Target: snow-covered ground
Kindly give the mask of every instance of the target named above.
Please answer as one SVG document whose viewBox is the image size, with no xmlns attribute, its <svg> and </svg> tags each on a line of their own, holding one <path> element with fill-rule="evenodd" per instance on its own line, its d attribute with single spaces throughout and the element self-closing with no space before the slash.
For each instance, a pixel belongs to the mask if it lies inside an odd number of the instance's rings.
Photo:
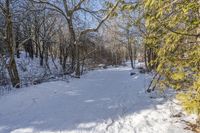
<svg viewBox="0 0 200 133">
<path fill-rule="evenodd" d="M 48 62 L 49 66 L 49 70 L 46 66 L 47 65 L 41 66 L 40 65 L 40 59 L 38 58 L 31 59 L 31 58 L 27 56 L 25 52 L 21 52 L 20 57 L 20 58 L 15 57 L 16 62 L 20 79 L 21 83 L 21 87 L 25 87 L 44 82 L 60 80 L 66 80 L 70 77 L 64 76 L 62 76 L 62 72 L 63 73 L 58 59 L 54 59 L 56 60 L 53 62 L 51 57 L 50 56 Z M 2 65 L 3 67 L 3 63 L 0 60 L 0 96 L 5 94 L 10 93 L 11 89 L 12 89 L 7 70 L 6 71 L 5 65 L 3 69 L 1 66 Z M 9 57 L 5 62 L 9 63 Z M 2 68 L 2 72 L 1 74 L 1 70 Z M 1 84 L 1 83 L 5 83 L 3 84 Z"/>
<path fill-rule="evenodd" d="M 21 89 L 0 97 L 0 133 L 51 133 L 55 132 L 60 133 L 190 133 L 190 131 L 184 129 L 185 127 L 184 123 L 180 121 L 180 117 L 171 117 L 180 112 L 180 106 L 174 104 L 173 99 L 169 100 L 167 96 L 164 98 L 160 96 L 156 97 L 149 94 L 145 93 L 145 87 L 147 87 L 150 76 L 146 74 L 141 74 L 137 73 L 136 75 L 130 76 L 130 68 L 126 67 L 123 68 L 111 68 L 103 70 L 97 70 L 90 72 L 82 77 L 81 79 L 72 79 L 69 83 L 62 81 L 60 81 L 45 83 L 39 85 Z"/>
</svg>

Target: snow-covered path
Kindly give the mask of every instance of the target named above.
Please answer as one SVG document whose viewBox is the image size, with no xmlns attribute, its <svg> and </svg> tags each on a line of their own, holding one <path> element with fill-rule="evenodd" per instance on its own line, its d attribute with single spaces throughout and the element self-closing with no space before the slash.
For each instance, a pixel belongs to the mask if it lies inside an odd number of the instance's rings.
<svg viewBox="0 0 200 133">
<path fill-rule="evenodd" d="M 101 70 L 90 72 L 82 77 L 81 79 L 76 79 L 72 80 L 68 83 L 62 81 L 46 83 L 31 87 L 22 89 L 7 95 L 0 97 L 0 133 L 47 133 L 55 132 L 74 133 L 189 133 L 189 131 L 184 130 L 184 126 L 178 122 L 176 122 L 176 118 L 171 118 L 172 113 L 176 110 L 170 101 L 162 98 L 151 99 L 149 95 L 145 93 L 144 86 L 147 85 L 148 75 L 137 74 L 133 76 L 130 76 L 130 68 L 115 68 L 113 69 Z"/>
</svg>

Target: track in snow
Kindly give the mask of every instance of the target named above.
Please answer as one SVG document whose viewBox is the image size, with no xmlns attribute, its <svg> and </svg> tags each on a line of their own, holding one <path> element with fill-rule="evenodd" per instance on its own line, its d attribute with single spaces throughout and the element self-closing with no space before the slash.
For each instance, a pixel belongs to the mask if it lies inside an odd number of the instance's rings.
<svg viewBox="0 0 200 133">
<path fill-rule="evenodd" d="M 176 122 L 176 119 L 170 117 L 174 112 L 178 108 L 169 101 L 162 97 L 154 99 L 151 99 L 149 95 L 145 93 L 145 87 L 148 82 L 149 75 L 137 74 L 133 76 L 130 76 L 130 68 L 112 68 L 114 69 L 100 70 L 90 72 L 82 77 L 80 80 L 76 79 L 72 80 L 68 83 L 62 81 L 46 83 L 31 87 L 22 89 L 7 95 L 0 97 L 0 133 L 6 133 L 10 132 L 15 133 L 47 133 L 55 132 L 72 133 L 185 133 L 190 132 L 183 129 L 184 125 L 179 122 Z"/>
</svg>

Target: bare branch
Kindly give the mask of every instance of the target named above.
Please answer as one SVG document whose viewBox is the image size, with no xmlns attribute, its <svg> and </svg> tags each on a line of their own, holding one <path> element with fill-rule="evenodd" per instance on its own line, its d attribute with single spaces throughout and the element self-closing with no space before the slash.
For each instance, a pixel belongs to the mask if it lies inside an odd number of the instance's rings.
<svg viewBox="0 0 200 133">
<path fill-rule="evenodd" d="M 30 40 L 32 38 L 30 37 L 22 41 L 19 45 L 20 46 L 24 44 Z"/>
<path fill-rule="evenodd" d="M 62 9 L 54 4 L 51 3 L 47 1 L 43 1 L 39 0 L 40 1 L 31 0 L 32 2 L 40 4 L 45 4 L 50 6 L 51 7 L 53 8 L 46 8 L 48 9 L 56 11 L 61 14 L 67 19 L 68 19 L 66 15 Z M 62 0 L 65 1 L 67 0 Z"/>
<path fill-rule="evenodd" d="M 101 23 L 100 21 L 96 28 L 90 29 L 85 30 L 80 33 L 80 38 L 83 34 L 84 35 L 90 32 L 97 32 L 101 26 L 111 15 L 115 10 L 119 4 L 120 2 L 120 0 L 118 0 L 110 11 L 101 21 Z"/>
<path fill-rule="evenodd" d="M 171 28 L 167 26 L 163 23 L 161 22 L 157 19 L 157 22 L 164 28 L 173 33 L 186 36 L 199 37 L 200 36 L 200 32 L 199 34 L 192 34 L 181 32 L 177 32 L 179 31 L 174 30 Z"/>
<path fill-rule="evenodd" d="M 0 3 L 0 8 L 4 14 L 6 11 L 2 3 Z"/>
<path fill-rule="evenodd" d="M 82 3 L 86 1 L 87 0 L 80 0 L 80 2 L 74 7 L 73 12 L 80 10 L 81 8 Z"/>
<path fill-rule="evenodd" d="M 70 16 L 68 7 L 67 2 L 66 0 L 63 0 L 63 2 L 66 14 L 68 15 L 66 16 Z M 68 21 L 68 18 L 67 19 Z"/>
</svg>

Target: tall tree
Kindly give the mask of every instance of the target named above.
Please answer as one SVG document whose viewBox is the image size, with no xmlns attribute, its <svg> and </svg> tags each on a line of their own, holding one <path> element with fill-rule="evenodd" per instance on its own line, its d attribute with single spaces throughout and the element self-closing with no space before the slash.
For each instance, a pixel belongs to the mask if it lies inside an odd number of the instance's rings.
<svg viewBox="0 0 200 133">
<path fill-rule="evenodd" d="M 44 1 L 40 0 L 36 1 L 37 0 L 30 0 L 36 3 L 42 4 L 46 4 L 49 8 L 51 10 L 56 11 L 62 14 L 66 20 L 67 21 L 67 25 L 70 35 L 69 43 L 70 45 L 70 50 L 64 50 L 66 51 L 70 51 L 71 53 L 71 70 L 70 68 L 71 73 L 75 71 L 77 77 L 79 77 L 81 73 L 80 72 L 80 55 L 79 50 L 80 38 L 86 34 L 92 32 L 97 32 L 101 26 L 112 14 L 120 3 L 120 0 L 117 1 L 112 7 L 107 14 L 103 17 L 102 18 L 95 28 L 85 29 L 82 31 L 81 31 L 79 35 L 77 35 L 75 30 L 74 23 L 74 17 L 77 12 L 82 11 L 93 14 L 96 12 L 84 7 L 83 4 L 90 1 L 84 0 L 77 1 L 71 2 L 72 1 L 62 0 L 62 2 L 60 4 L 63 6 L 61 7 L 53 3 L 51 2 L 53 1 Z M 65 63 L 67 62 L 62 62 Z M 67 54 L 66 52 L 65 54 Z"/>
<path fill-rule="evenodd" d="M 186 111 L 200 115 L 200 57 L 200 44 L 199 40 L 200 36 L 199 30 L 200 26 L 200 4 L 199 0 L 181 0 L 174 1 L 168 0 L 164 1 L 160 0 L 144 0 L 145 17 L 146 25 L 147 30 L 150 30 L 151 32 L 148 37 L 145 38 L 145 41 L 153 47 L 156 51 L 156 60 L 152 63 L 156 64 L 156 72 L 161 76 L 158 76 L 159 86 L 161 88 L 170 87 L 178 90 L 179 94 L 177 97 L 181 100 Z"/>
<path fill-rule="evenodd" d="M 13 29 L 12 14 L 10 7 L 10 0 L 5 0 L 4 2 L 4 6 L 1 2 L 0 4 L 0 8 L 3 12 L 5 17 L 5 25 L 6 23 L 5 32 L 4 42 L 6 45 L 6 49 L 9 55 L 9 59 L 7 67 L 8 71 L 13 87 L 19 88 L 20 86 L 20 79 L 18 73 L 17 67 L 15 59 L 15 51 L 14 49 L 15 45 L 15 41 Z"/>
</svg>

